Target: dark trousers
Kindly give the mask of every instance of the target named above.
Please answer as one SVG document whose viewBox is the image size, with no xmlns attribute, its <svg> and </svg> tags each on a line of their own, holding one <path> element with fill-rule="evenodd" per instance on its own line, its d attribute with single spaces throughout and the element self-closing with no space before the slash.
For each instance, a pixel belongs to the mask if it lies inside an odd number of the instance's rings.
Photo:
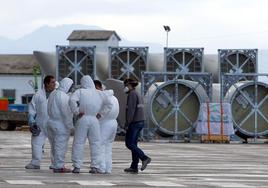
<svg viewBox="0 0 268 188">
<path fill-rule="evenodd" d="M 142 161 L 147 159 L 148 158 L 141 149 L 137 146 L 138 142 L 139 135 L 141 131 L 144 127 L 144 121 L 139 121 L 141 122 L 135 122 L 130 124 L 126 133 L 125 140 L 125 144 L 128 149 L 131 150 L 132 156 L 132 162 L 130 167 L 133 169 L 138 169 L 139 158 Z"/>
</svg>

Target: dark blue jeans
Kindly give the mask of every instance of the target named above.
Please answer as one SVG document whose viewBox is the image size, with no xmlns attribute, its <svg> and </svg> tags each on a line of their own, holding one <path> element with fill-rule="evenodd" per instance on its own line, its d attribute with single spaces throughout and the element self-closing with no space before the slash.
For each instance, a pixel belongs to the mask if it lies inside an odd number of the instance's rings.
<svg viewBox="0 0 268 188">
<path fill-rule="evenodd" d="M 128 149 L 131 150 L 132 156 L 132 162 L 130 167 L 133 169 L 138 169 L 139 158 L 142 161 L 147 159 L 148 158 L 141 149 L 137 146 L 138 142 L 139 135 L 141 131 L 144 127 L 144 121 L 139 121 L 141 122 L 135 122 L 130 124 L 126 133 L 125 140 L 125 144 Z"/>
</svg>

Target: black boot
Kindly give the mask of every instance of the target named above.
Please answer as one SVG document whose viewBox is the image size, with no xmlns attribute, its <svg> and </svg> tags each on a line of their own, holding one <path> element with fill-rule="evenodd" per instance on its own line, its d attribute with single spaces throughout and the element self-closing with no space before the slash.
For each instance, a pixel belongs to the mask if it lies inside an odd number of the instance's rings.
<svg viewBox="0 0 268 188">
<path fill-rule="evenodd" d="M 148 164 L 151 162 L 151 158 L 149 157 L 143 161 L 142 162 L 141 171 L 145 170 Z"/>
<path fill-rule="evenodd" d="M 138 169 L 134 169 L 130 167 L 131 168 L 128 168 L 124 169 L 124 172 L 134 174 L 138 174 Z"/>
</svg>

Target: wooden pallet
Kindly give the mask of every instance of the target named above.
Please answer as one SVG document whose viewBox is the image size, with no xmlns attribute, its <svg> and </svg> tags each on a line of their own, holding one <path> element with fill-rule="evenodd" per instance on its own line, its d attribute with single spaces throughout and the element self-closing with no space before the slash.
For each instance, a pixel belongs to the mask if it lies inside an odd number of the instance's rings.
<svg viewBox="0 0 268 188">
<path fill-rule="evenodd" d="M 230 143 L 230 137 L 226 135 L 202 135 L 201 138 L 201 143 Z"/>
</svg>

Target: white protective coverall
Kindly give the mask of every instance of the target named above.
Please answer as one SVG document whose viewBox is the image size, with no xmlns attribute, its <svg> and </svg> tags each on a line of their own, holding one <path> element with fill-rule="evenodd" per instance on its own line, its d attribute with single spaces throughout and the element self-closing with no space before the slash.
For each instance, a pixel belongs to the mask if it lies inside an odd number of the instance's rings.
<svg viewBox="0 0 268 188">
<path fill-rule="evenodd" d="M 77 124 L 75 127 L 75 132 L 73 145 L 72 150 L 72 156 L 73 166 L 80 169 L 83 162 L 84 151 L 84 147 L 87 137 L 90 143 L 91 163 L 91 168 L 95 168 L 100 169 L 101 156 L 100 149 L 101 145 L 100 128 L 98 119 L 96 117 L 97 113 L 101 112 L 104 107 L 107 109 L 100 115 L 105 116 L 111 110 L 112 106 L 111 102 L 109 98 L 105 92 L 99 91 L 95 89 L 95 86 L 93 81 L 89 75 L 82 76 L 81 83 L 82 88 L 75 91 L 71 96 L 69 102 L 71 110 L 76 116 L 80 113 L 85 113 L 82 117 L 78 119 Z"/>
<path fill-rule="evenodd" d="M 99 122 L 100 122 L 101 137 L 102 141 L 101 149 L 102 159 L 101 163 L 100 170 L 105 172 L 106 173 L 111 173 L 112 169 L 112 145 L 116 135 L 117 129 L 117 120 L 116 120 L 119 113 L 119 104 L 117 99 L 114 95 L 113 97 L 113 93 L 113 90 L 103 91 L 104 92 L 112 92 L 112 93 L 109 97 L 109 101 L 110 100 L 112 104 L 112 108 L 109 113 L 105 116 L 100 118 Z"/>
<path fill-rule="evenodd" d="M 47 102 L 46 93 L 45 89 L 41 89 L 34 95 L 30 103 L 28 108 L 29 116 L 34 118 L 34 120 L 36 124 L 41 130 L 40 134 L 37 136 L 32 136 L 31 139 L 32 153 L 32 157 L 31 164 L 36 166 L 40 166 L 41 161 L 43 153 L 43 147 L 45 143 L 47 136 L 47 123 L 48 119 L 47 108 Z"/>
<path fill-rule="evenodd" d="M 53 162 L 53 168 L 58 169 L 64 168 L 64 161 L 68 146 L 68 142 L 70 134 L 70 132 L 73 127 L 73 116 L 69 106 L 69 97 L 68 92 L 73 83 L 73 81 L 69 78 L 65 78 L 60 81 L 58 89 L 53 91 L 50 95 L 48 101 L 48 113 L 49 117 L 48 124 L 48 129 L 49 135 L 51 142 L 51 152 L 53 156 L 54 161 Z"/>
</svg>

